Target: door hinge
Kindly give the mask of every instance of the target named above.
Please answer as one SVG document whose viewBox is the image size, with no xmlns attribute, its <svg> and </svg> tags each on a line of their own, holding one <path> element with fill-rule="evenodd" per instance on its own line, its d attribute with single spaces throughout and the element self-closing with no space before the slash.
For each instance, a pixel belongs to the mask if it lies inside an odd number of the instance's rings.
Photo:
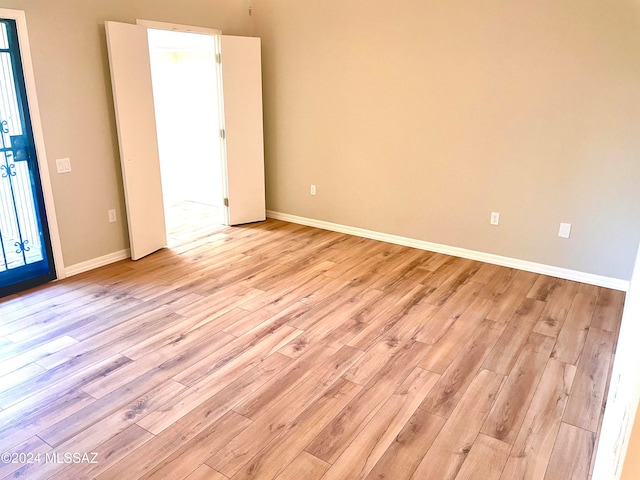
<svg viewBox="0 0 640 480">
<path fill-rule="evenodd" d="M 221 129 L 220 132 L 220 136 L 223 140 L 224 139 L 226 138 L 226 134 L 225 129 Z"/>
<path fill-rule="evenodd" d="M 224 206 L 228 207 L 229 205 L 229 200 L 228 198 L 224 198 L 223 202 L 224 204 Z"/>
<path fill-rule="evenodd" d="M 221 53 L 217 53 L 216 56 L 216 63 L 221 64 Z"/>
</svg>

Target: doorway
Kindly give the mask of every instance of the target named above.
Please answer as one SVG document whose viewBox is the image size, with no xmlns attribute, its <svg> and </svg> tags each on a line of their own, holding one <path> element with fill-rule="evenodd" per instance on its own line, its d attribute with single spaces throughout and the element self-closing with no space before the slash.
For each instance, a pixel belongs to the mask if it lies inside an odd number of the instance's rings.
<svg viewBox="0 0 640 480">
<path fill-rule="evenodd" d="M 219 91 L 215 39 L 213 35 L 164 30 L 148 29 L 149 47 L 160 166 L 168 245 L 171 247 L 203 237 L 221 228 L 224 222 L 223 170 L 221 152 Z"/>
<path fill-rule="evenodd" d="M 16 20 L 0 18 L 0 297 L 45 283 L 56 278 L 50 237 L 31 121 L 27 102 L 26 89 L 19 44 Z"/>
<path fill-rule="evenodd" d="M 108 21 L 105 25 L 124 190 L 131 252 L 131 259 L 137 260 L 168 245 L 163 201 L 155 107 L 154 103 L 148 30 L 147 26 Z M 219 136 L 224 196 L 224 225 L 234 225 L 262 221 L 266 219 L 263 133 L 262 112 L 261 43 L 259 38 L 217 35 L 213 36 L 217 49 L 216 56 L 219 90 L 220 132 L 211 132 L 209 139 Z M 189 184 L 195 181 L 190 177 Z"/>
</svg>

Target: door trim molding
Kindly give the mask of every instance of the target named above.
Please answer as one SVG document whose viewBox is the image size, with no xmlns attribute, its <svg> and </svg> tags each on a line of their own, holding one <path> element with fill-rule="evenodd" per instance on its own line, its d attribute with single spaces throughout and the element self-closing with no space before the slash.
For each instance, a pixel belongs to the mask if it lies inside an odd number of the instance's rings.
<svg viewBox="0 0 640 480">
<path fill-rule="evenodd" d="M 66 277 L 64 262 L 52 187 L 50 179 L 50 173 L 46 153 L 44 136 L 42 127 L 32 60 L 27 28 L 26 15 L 23 10 L 4 9 L 0 8 L 0 18 L 15 20 L 16 24 L 26 92 L 40 175 L 42 189 L 53 254 L 53 261 L 57 279 L 60 280 Z"/>
<path fill-rule="evenodd" d="M 140 19 L 136 19 L 136 24 L 152 29 L 191 33 L 195 33 L 211 35 L 222 35 L 222 30 L 206 27 L 194 26 L 155 21 Z"/>
</svg>

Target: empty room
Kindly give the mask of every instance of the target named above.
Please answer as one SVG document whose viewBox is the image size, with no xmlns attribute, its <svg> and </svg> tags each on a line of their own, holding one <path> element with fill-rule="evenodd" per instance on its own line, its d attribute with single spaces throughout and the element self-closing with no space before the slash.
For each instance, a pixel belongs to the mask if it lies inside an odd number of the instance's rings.
<svg viewBox="0 0 640 480">
<path fill-rule="evenodd" d="M 301 0 L 0 0 L 0 479 L 374 480 L 634 480 L 639 478 L 640 418 L 636 416 L 640 394 L 640 195 L 640 5 L 636 0 L 523 2 L 454 0 L 345 1 Z"/>
</svg>

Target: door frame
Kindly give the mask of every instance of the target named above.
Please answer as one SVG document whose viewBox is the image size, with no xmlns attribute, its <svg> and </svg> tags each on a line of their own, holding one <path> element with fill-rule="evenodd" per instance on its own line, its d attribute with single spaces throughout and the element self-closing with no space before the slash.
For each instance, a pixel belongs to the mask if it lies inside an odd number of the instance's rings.
<svg viewBox="0 0 640 480">
<path fill-rule="evenodd" d="M 179 32 L 204 34 L 211 35 L 221 35 L 223 30 L 206 27 L 193 26 L 187 25 L 141 19 L 136 19 L 136 24 L 152 29 L 159 30 L 166 30 Z"/>
<path fill-rule="evenodd" d="M 26 16 L 25 11 L 0 8 L 0 18 L 14 20 L 16 24 L 18 39 L 28 106 L 35 146 L 45 209 L 53 254 L 53 262 L 57 280 L 66 278 L 65 268 L 53 195 L 42 127 L 39 107 L 36 90 L 36 86 L 27 28 Z"/>
<path fill-rule="evenodd" d="M 221 53 L 221 46 L 220 37 L 223 33 L 221 29 L 180 24 L 147 20 L 143 19 L 136 19 L 136 24 L 150 29 L 201 34 L 213 36 L 214 40 L 216 57 L 218 60 Z M 221 64 L 216 60 L 217 91 L 218 101 L 218 122 L 221 132 L 225 130 L 224 119 L 224 99 Z M 227 163 L 226 152 L 226 143 L 223 138 L 220 144 L 221 183 L 223 198 L 227 199 L 229 195 Z M 225 205 L 222 210 L 223 213 L 222 218 L 223 225 L 230 226 L 230 218 L 229 207 Z"/>
<path fill-rule="evenodd" d="M 259 197 L 260 205 L 254 205 L 255 195 L 254 189 L 241 188 L 231 189 L 229 146 L 229 136 L 231 132 L 226 132 L 229 126 L 228 109 L 235 113 L 234 118 L 242 116 L 243 111 L 236 112 L 236 105 L 231 99 L 228 103 L 227 88 L 223 85 L 217 85 L 218 96 L 225 100 L 219 104 L 219 113 L 222 118 L 220 123 L 221 149 L 222 153 L 221 157 L 222 183 L 224 198 L 225 225 L 233 225 L 262 221 L 266 219 L 264 172 L 262 95 L 262 85 L 260 57 L 260 39 L 253 37 L 237 37 L 238 39 L 251 40 L 253 44 L 257 41 L 258 50 L 252 47 L 247 58 L 251 62 L 258 62 L 257 71 L 255 66 L 249 69 L 247 75 L 242 66 L 242 62 L 232 62 L 229 70 L 225 69 L 224 55 L 230 55 L 230 59 L 234 59 L 239 50 L 246 54 L 246 49 L 222 40 L 236 38 L 223 36 L 216 29 L 210 29 L 213 31 L 205 33 L 215 39 L 221 50 L 216 56 L 217 70 L 224 74 L 217 78 L 229 79 L 229 84 L 235 87 L 231 89 L 238 98 L 238 93 L 247 82 L 245 77 L 250 77 L 252 88 L 259 90 L 260 95 L 259 102 L 260 111 L 259 120 L 259 128 L 254 128 L 253 135 L 247 133 L 245 128 L 236 132 L 241 132 L 236 137 L 242 137 L 243 133 L 249 135 L 246 141 L 260 146 L 260 177 L 259 191 L 263 194 Z M 154 28 L 147 26 L 150 22 L 138 20 L 135 24 L 112 21 L 106 21 L 107 44 L 109 48 L 110 64 L 112 69 L 116 61 L 122 60 L 124 66 L 116 80 L 123 81 L 125 86 L 134 81 L 127 78 L 126 71 L 138 70 L 137 80 L 145 79 L 152 76 L 151 67 L 149 59 L 150 52 L 146 32 Z M 146 122 L 155 123 L 155 113 L 151 110 L 152 120 L 145 120 L 149 115 L 149 107 L 141 107 L 133 110 L 134 116 L 138 117 L 136 127 L 147 128 Z M 176 31 L 194 30 L 192 27 L 182 25 L 153 22 L 153 26 L 165 27 L 167 30 Z M 112 73 L 112 83 L 114 83 L 114 101 L 116 105 L 116 124 L 121 123 L 117 105 L 118 101 L 118 95 L 113 72 Z M 155 240 L 148 238 L 149 246 L 160 243 L 159 229 L 155 228 L 155 223 L 153 233 L 158 236 Z M 135 103 L 139 94 L 129 92 L 129 100 Z M 245 151 L 235 148 L 240 151 L 232 156 L 248 157 Z M 253 175 L 251 186 L 257 186 L 257 175 Z M 232 215 L 231 207 L 235 204 L 238 208 L 236 214 Z M 129 231 L 131 242 L 135 240 L 132 227 Z M 250 120 L 257 125 L 256 116 L 252 115 Z M 258 81 L 255 85 L 255 71 L 259 72 Z M 149 78 L 148 88 L 152 89 L 152 78 Z M 127 125 L 127 134 L 130 134 L 131 125 Z M 125 178 L 125 197 L 128 186 Z M 154 196 L 158 190 L 153 185 Z M 121 152 L 121 157 L 126 157 L 125 153 Z M 248 191 L 251 195 L 242 196 Z M 110 27 L 114 27 L 112 36 Z M 142 46 L 146 49 L 143 55 Z M 131 53 L 135 45 L 135 53 Z M 137 88 L 143 88 L 141 83 Z M 245 98 L 240 95 L 242 102 Z M 118 41 L 123 44 L 117 46 Z M 125 59 L 129 59 L 128 65 Z M 121 140 L 120 148 L 123 148 Z M 149 233 L 146 237 L 152 237 Z M 147 98 L 146 92 L 143 97 Z M 224 81 L 218 83 L 228 83 Z M 136 134 L 132 134 L 134 139 Z M 234 191 L 238 192 L 231 195 Z"/>
</svg>

